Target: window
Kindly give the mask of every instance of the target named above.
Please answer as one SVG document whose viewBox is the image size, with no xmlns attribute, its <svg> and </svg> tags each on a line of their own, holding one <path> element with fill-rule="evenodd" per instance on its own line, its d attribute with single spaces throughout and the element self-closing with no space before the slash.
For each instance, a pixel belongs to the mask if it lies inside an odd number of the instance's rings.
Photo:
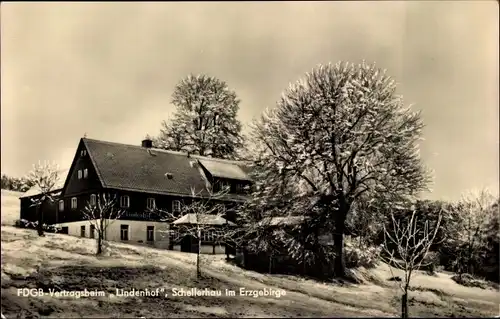
<svg viewBox="0 0 500 319">
<path fill-rule="evenodd" d="M 95 225 L 90 225 L 89 236 L 89 238 L 95 238 Z"/>
<path fill-rule="evenodd" d="M 147 226 L 147 241 L 151 241 L 150 242 L 154 241 L 154 226 Z"/>
<path fill-rule="evenodd" d="M 220 190 L 221 191 L 228 191 L 230 190 L 230 186 L 229 182 L 221 180 L 220 182 L 219 180 Z"/>
<path fill-rule="evenodd" d="M 154 209 L 156 205 L 155 204 L 155 199 L 153 198 L 147 198 L 147 208 L 150 209 Z"/>
<path fill-rule="evenodd" d="M 214 236 L 214 240 L 218 240 L 222 238 L 223 238 L 224 234 L 224 232 L 219 230 L 218 231 L 214 231 L 213 238 Z"/>
<path fill-rule="evenodd" d="M 181 202 L 178 200 L 174 200 L 172 204 L 173 204 L 173 212 L 180 212 L 181 210 Z"/>
<path fill-rule="evenodd" d="M 84 179 L 88 178 L 88 169 L 84 169 L 83 172 L 83 178 L 86 178 Z"/>
<path fill-rule="evenodd" d="M 78 179 L 82 179 L 82 170 L 78 170 Z"/>
<path fill-rule="evenodd" d="M 128 208 L 130 205 L 130 200 L 129 196 L 125 195 L 123 196 L 121 196 L 120 201 L 120 206 L 123 208 Z"/>
<path fill-rule="evenodd" d="M 240 183 L 236 184 L 236 192 L 239 193 L 243 193 L 244 191 L 244 185 Z"/>
<path fill-rule="evenodd" d="M 214 232 L 212 231 L 206 231 L 202 233 L 202 241 L 214 241 Z"/>
<path fill-rule="evenodd" d="M 86 226 L 81 226 L 81 234 L 80 235 L 81 237 L 85 237 L 86 232 L 85 227 Z"/>
<path fill-rule="evenodd" d="M 64 200 L 59 200 L 59 211 L 62 212 L 64 211 Z"/>
<path fill-rule="evenodd" d="M 96 196 L 95 194 L 91 194 L 90 197 L 90 205 L 96 205 Z"/>
<path fill-rule="evenodd" d="M 120 228 L 120 239 L 123 241 L 128 241 L 129 239 L 129 226 L 127 225 L 121 225 Z"/>
<path fill-rule="evenodd" d="M 85 150 L 81 150 L 81 156 L 86 156 L 87 155 L 87 151 Z"/>
<path fill-rule="evenodd" d="M 77 199 L 78 198 L 75 197 L 71 198 L 71 209 L 77 209 Z"/>
<path fill-rule="evenodd" d="M 170 231 L 169 229 L 170 239 L 170 240 L 174 241 L 178 241 L 180 238 L 180 234 L 178 230 L 172 229 Z"/>
</svg>

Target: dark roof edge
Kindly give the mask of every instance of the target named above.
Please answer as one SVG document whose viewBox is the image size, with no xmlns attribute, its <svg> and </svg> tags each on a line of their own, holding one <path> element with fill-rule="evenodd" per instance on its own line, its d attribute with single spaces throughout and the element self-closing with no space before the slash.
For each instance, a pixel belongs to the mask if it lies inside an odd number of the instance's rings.
<svg viewBox="0 0 500 319">
<path fill-rule="evenodd" d="M 110 187 L 106 187 L 106 189 L 117 190 L 123 190 L 127 191 L 145 193 L 150 194 L 165 195 L 182 197 L 193 198 L 201 198 L 205 199 L 210 197 L 208 196 L 200 196 L 182 193 L 164 192 L 159 191 L 149 190 L 134 188 L 125 187 L 109 186 Z M 217 198 L 213 198 L 213 200 L 229 201 L 234 202 L 245 202 L 245 199 L 239 199 Z"/>
</svg>

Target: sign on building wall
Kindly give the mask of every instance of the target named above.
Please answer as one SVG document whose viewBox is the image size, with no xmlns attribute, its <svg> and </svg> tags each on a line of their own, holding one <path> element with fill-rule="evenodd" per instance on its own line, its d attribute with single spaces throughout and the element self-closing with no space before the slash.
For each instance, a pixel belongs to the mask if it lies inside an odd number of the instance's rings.
<svg viewBox="0 0 500 319">
<path fill-rule="evenodd" d="M 121 215 L 121 219 L 143 220 L 146 221 L 157 221 L 161 219 L 159 215 L 151 212 L 130 212 L 126 211 Z"/>
</svg>

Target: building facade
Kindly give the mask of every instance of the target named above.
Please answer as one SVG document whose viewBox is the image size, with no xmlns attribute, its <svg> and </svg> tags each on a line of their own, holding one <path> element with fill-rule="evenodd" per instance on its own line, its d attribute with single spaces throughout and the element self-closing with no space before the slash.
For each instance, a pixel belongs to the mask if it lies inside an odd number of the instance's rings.
<svg viewBox="0 0 500 319">
<path fill-rule="evenodd" d="M 138 146 L 82 138 L 79 142 L 74 158 L 61 187 L 54 191 L 59 196 L 53 206 L 42 209 L 45 223 L 63 226 L 63 232 L 73 235 L 91 237 L 90 223 L 85 213 L 86 208 L 96 204 L 97 199 L 104 194 L 115 199 L 115 208 L 123 213 L 110 225 L 106 234 L 106 239 L 180 250 L 186 250 L 181 244 L 173 245 L 170 241 L 170 237 L 164 235 L 171 225 L 165 221 L 165 215 L 182 218 L 183 208 L 194 201 L 210 199 L 211 193 L 225 190 L 224 195 L 217 200 L 227 206 L 227 214 L 223 217 L 232 223 L 235 218 L 235 208 L 245 201 L 252 182 L 248 174 L 248 166 L 241 162 L 210 158 L 177 152 L 154 149 L 151 140 L 146 139 Z M 21 199 L 21 219 L 36 220 L 35 209 L 26 205 L 35 196 L 40 196 L 30 189 Z M 209 240 L 215 236 L 207 232 L 204 238 L 202 251 L 222 253 L 226 249 L 218 248 L 220 244 Z"/>
</svg>

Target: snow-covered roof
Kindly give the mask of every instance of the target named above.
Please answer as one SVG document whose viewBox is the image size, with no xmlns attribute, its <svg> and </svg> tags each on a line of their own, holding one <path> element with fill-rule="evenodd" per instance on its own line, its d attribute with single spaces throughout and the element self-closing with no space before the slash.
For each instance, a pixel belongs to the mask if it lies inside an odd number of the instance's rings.
<svg viewBox="0 0 500 319">
<path fill-rule="evenodd" d="M 260 226 L 268 226 L 287 225 L 296 225 L 301 223 L 305 220 L 305 216 L 285 216 L 283 217 L 266 217 L 259 221 L 258 224 Z"/>
<path fill-rule="evenodd" d="M 207 183 L 200 171 L 200 169 L 191 162 L 199 157 L 185 153 L 143 147 L 138 145 L 132 145 L 82 138 L 82 143 L 88 152 L 96 171 L 101 184 L 106 188 L 153 193 L 157 194 L 191 196 L 194 188 L 198 197 L 209 197 L 210 195 L 207 189 Z M 226 165 L 233 166 L 237 169 L 239 165 L 245 165 L 237 162 L 219 159 L 202 158 L 208 162 L 217 161 L 218 165 Z M 234 201 L 241 201 L 247 199 L 245 194 L 230 194 L 225 195 L 223 200 Z"/>
<path fill-rule="evenodd" d="M 227 225 L 234 226 L 235 224 L 218 215 L 202 214 L 197 214 L 199 215 L 193 213 L 189 213 L 174 221 L 173 224 L 177 225 L 186 224 L 197 224 L 197 223 L 205 225 Z"/>
<path fill-rule="evenodd" d="M 243 170 L 239 165 L 233 162 L 213 159 L 201 159 L 200 157 L 199 162 L 215 177 L 226 178 L 239 180 L 243 180 L 247 181 L 251 179 Z"/>
<path fill-rule="evenodd" d="M 64 186 L 64 185 L 69 169 L 62 169 L 60 170 L 59 171 L 59 177 L 53 189 L 53 192 L 57 192 L 60 193 L 60 192 Z M 20 196 L 20 198 L 24 198 L 33 196 L 41 194 L 41 191 L 38 186 L 34 186 Z"/>
</svg>

